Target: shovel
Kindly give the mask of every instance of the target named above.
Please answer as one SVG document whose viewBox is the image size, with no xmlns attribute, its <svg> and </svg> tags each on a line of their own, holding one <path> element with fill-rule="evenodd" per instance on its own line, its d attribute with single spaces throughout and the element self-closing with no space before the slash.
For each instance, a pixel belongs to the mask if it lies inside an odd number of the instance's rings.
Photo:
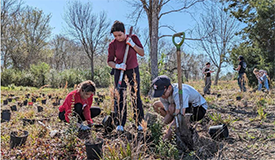
<svg viewBox="0 0 275 160">
<path fill-rule="evenodd" d="M 183 102 L 182 95 L 182 83 L 181 66 L 181 55 L 180 48 L 184 41 L 185 37 L 185 33 L 184 32 L 180 32 L 178 33 L 177 33 L 172 36 L 172 40 L 177 49 L 177 62 L 178 78 L 178 87 L 180 106 L 180 110 L 181 110 Z M 179 125 L 179 115 L 175 115 L 176 125 L 177 128 L 181 127 Z M 178 43 L 175 42 L 175 39 L 176 37 L 181 38 L 181 41 Z"/>
<path fill-rule="evenodd" d="M 124 70 L 121 70 L 119 80 L 117 86 L 117 90 L 119 90 L 121 86 L 123 78 Z M 127 44 L 125 51 L 125 53 L 123 59 L 123 63 L 126 65 L 127 58 L 129 49 L 129 45 Z M 130 27 L 129 38 L 130 38 L 132 34 L 133 27 L 132 26 Z"/>
<path fill-rule="evenodd" d="M 122 84 L 123 77 L 124 73 L 124 70 L 121 70 L 120 73 L 119 80 L 117 86 L 116 85 L 117 91 L 119 91 Z M 126 65 L 127 58 L 128 56 L 129 46 L 127 43 L 126 47 L 125 52 L 123 59 L 123 63 Z M 131 25 L 129 33 L 129 38 L 131 37 L 133 28 Z M 116 108 L 116 107 L 114 109 L 116 117 L 118 113 L 118 112 Z"/>
</svg>

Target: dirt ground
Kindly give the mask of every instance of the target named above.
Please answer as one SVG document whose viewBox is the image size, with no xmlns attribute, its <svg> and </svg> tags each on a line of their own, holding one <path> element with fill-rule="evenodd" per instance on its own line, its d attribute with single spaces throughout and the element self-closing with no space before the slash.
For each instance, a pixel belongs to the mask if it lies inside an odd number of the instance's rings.
<svg viewBox="0 0 275 160">
<path fill-rule="evenodd" d="M 262 92 L 254 92 L 250 87 L 246 93 L 239 93 L 236 81 L 222 81 L 216 86 L 211 85 L 211 95 L 204 95 L 209 105 L 205 118 L 197 123 L 196 130 L 200 137 L 204 138 L 205 145 L 198 148 L 194 151 L 184 154 L 178 158 L 183 159 L 275 159 L 275 90 L 273 89 L 269 94 Z M 1 123 L 1 159 L 66 159 L 71 156 L 68 152 L 68 144 L 64 144 L 63 136 L 51 138 L 48 132 L 44 130 L 42 126 L 37 123 L 23 126 L 22 119 L 27 118 L 41 120 L 52 129 L 63 130 L 68 126 L 58 120 L 58 105 L 54 106 L 57 96 L 61 103 L 65 96 L 64 91 L 45 91 L 45 96 L 47 100 L 47 104 L 41 104 L 40 100 L 44 99 L 37 90 L 28 91 L 24 89 L 20 91 L 3 89 L 1 95 L 1 110 L 8 109 L 15 104 L 17 105 L 17 111 L 11 111 L 11 121 Z M 133 125 L 132 112 L 129 108 L 129 112 L 125 132 L 118 134 L 115 130 L 108 134 L 104 133 L 104 129 L 97 129 L 97 137 L 104 138 L 103 151 L 104 159 L 114 159 L 112 158 L 122 159 L 125 150 L 125 156 L 131 159 L 138 159 L 139 156 L 142 159 L 172 159 L 174 158 L 156 155 L 149 149 L 148 144 L 153 141 L 149 131 L 137 133 L 136 129 Z M 29 131 L 29 136 L 25 146 L 10 149 L 9 138 L 9 133 L 14 130 L 25 130 Z M 94 118 L 95 123 L 100 124 L 103 118 L 111 112 L 112 101 L 109 95 L 109 88 L 100 89 L 100 94 L 107 95 L 99 105 L 103 111 L 99 117 Z M 229 137 L 213 141 L 208 133 L 208 127 L 220 124 L 227 124 L 229 131 Z M 75 159 L 85 159 L 86 156 L 84 144 L 84 140 L 77 139 L 74 153 Z M 145 113 L 149 112 L 153 113 L 152 104 L 157 99 L 150 99 L 146 97 L 142 97 Z M 26 99 L 25 94 L 29 92 L 31 96 L 37 96 L 37 102 L 20 107 L 17 102 L 22 103 Z M 198 82 L 190 82 L 188 83 L 202 93 L 203 87 L 203 81 Z M 7 99 L 10 94 L 14 94 L 12 102 L 7 105 L 3 105 L 3 100 Z M 45 109 L 41 112 L 38 112 L 36 107 L 39 105 Z M 215 147 L 218 149 L 214 152 L 208 153 L 208 151 Z M 128 143 L 130 147 L 131 152 L 127 152 Z M 215 146 L 207 145 L 215 141 Z M 120 155 L 116 155 L 116 151 L 120 151 Z M 163 119 L 158 115 L 158 121 Z M 47 96 L 52 95 L 52 100 Z M 240 100 L 236 99 L 240 96 Z"/>
</svg>

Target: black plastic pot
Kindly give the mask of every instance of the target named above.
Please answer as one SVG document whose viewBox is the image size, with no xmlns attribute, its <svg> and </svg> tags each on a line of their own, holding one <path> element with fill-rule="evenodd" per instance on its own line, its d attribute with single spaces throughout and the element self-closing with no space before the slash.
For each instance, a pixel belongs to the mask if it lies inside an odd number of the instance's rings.
<svg viewBox="0 0 275 160">
<path fill-rule="evenodd" d="M 43 107 L 39 106 L 37 106 L 37 108 L 38 112 L 42 112 L 43 111 Z"/>
<path fill-rule="evenodd" d="M 16 131 L 14 131 L 10 133 L 10 147 L 11 149 L 17 146 L 21 146 L 25 144 L 26 141 L 28 136 L 28 131 L 24 131 L 23 130 L 24 134 L 20 136 L 16 136 L 18 135 L 18 132 Z"/>
<path fill-rule="evenodd" d="M 98 139 L 97 140 L 98 143 L 93 144 L 89 142 L 87 142 L 85 143 L 86 149 L 87 158 L 88 160 L 101 159 L 102 157 L 102 151 L 103 139 L 100 138 Z"/>
<path fill-rule="evenodd" d="M 12 98 L 10 98 L 6 99 L 10 102 L 12 102 Z"/>
<path fill-rule="evenodd" d="M 213 126 L 210 127 L 208 132 L 211 136 L 212 138 L 216 140 L 226 138 L 229 136 L 229 131 L 226 125 L 224 124 L 221 125 Z"/>
<path fill-rule="evenodd" d="M 10 110 L 2 110 L 1 115 L 1 122 L 6 122 L 4 121 L 9 122 L 11 117 L 11 113 Z"/>
<path fill-rule="evenodd" d="M 3 105 L 7 105 L 8 104 L 8 100 L 3 100 Z"/>
<path fill-rule="evenodd" d="M 240 101 L 238 100 L 241 100 L 241 96 L 237 96 L 236 99 L 236 100 Z"/>
<path fill-rule="evenodd" d="M 30 94 L 25 94 L 25 97 L 28 98 L 30 97 Z"/>
<path fill-rule="evenodd" d="M 32 102 L 36 102 L 36 98 L 32 98 Z"/>
<path fill-rule="evenodd" d="M 22 119 L 23 122 L 23 126 L 27 126 L 25 125 L 29 124 L 31 125 L 35 123 L 35 119 Z"/>
<path fill-rule="evenodd" d="M 16 105 L 13 105 L 9 108 L 11 108 L 11 111 L 17 111 L 17 109 Z"/>
<path fill-rule="evenodd" d="M 28 100 L 25 100 L 23 103 L 24 107 L 25 106 L 28 104 Z"/>
<path fill-rule="evenodd" d="M 42 104 L 46 104 L 46 99 L 42 100 L 41 99 Z"/>
<path fill-rule="evenodd" d="M 16 103 L 18 104 L 18 106 L 22 107 L 23 105 L 23 103 L 21 102 Z"/>
</svg>

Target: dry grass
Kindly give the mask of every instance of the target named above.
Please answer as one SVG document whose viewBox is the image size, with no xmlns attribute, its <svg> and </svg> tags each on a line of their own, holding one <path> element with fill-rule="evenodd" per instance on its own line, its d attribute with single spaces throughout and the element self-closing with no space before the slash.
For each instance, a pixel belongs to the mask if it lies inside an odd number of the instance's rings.
<svg viewBox="0 0 275 160">
<path fill-rule="evenodd" d="M 222 81 L 216 86 L 211 86 L 211 92 L 221 94 L 220 98 L 215 94 L 206 96 L 209 106 L 205 119 L 198 123 L 197 130 L 200 136 L 210 137 L 207 133 L 209 126 L 215 125 L 219 123 L 229 123 L 229 138 L 217 142 L 218 146 L 218 151 L 214 155 L 209 157 L 209 159 L 275 159 L 275 150 L 274 146 L 275 136 L 275 107 L 274 98 L 275 100 L 274 89 L 269 95 L 261 92 L 249 92 L 253 90 L 249 87 L 247 93 L 238 93 L 239 88 L 236 81 Z M 5 122 L 1 124 L 1 149 L 2 159 L 24 159 L 23 157 L 30 159 L 66 159 L 70 156 L 70 151 L 67 150 L 66 145 L 60 138 L 52 138 L 45 132 L 43 127 L 37 124 L 24 126 L 20 118 L 26 117 L 33 117 L 36 119 L 48 118 L 51 120 L 44 123 L 54 129 L 61 130 L 65 130 L 68 126 L 58 120 L 58 106 L 53 106 L 51 100 L 47 98 L 47 104 L 42 106 L 41 102 L 37 102 L 32 106 L 17 106 L 18 111 L 12 112 L 10 122 Z M 114 130 L 111 134 L 106 135 L 101 132 L 97 132 L 97 137 L 104 138 L 103 151 L 104 155 L 104 159 L 151 159 L 162 158 L 150 146 L 147 142 L 142 143 L 141 138 L 150 136 L 150 132 L 145 121 L 142 125 L 146 131 L 139 133 L 132 126 L 136 120 L 132 118 L 135 111 L 132 108 L 132 102 L 135 106 L 135 99 L 130 98 L 131 92 L 128 88 L 124 97 L 128 108 L 128 115 L 124 134 L 117 134 Z M 97 89 L 100 93 L 105 95 L 104 102 L 99 105 L 104 111 L 99 117 L 94 118 L 95 123 L 100 123 L 105 115 L 109 114 L 113 107 L 114 102 L 112 97 L 118 94 L 114 92 L 114 87 Z M 29 130 L 29 136 L 25 146 L 10 150 L 9 145 L 9 132 L 15 130 Z M 74 156 L 78 159 L 85 159 L 86 155 L 85 150 L 85 140 L 76 139 Z M 24 94 L 27 92 L 33 95 L 39 95 L 38 90 L 24 91 L 6 91 L 2 91 L 1 99 L 6 99 L 7 95 L 12 94 L 19 97 L 19 101 L 25 100 Z M 181 156 L 182 159 L 204 159 L 203 154 L 196 152 L 189 152 Z M 151 100 L 143 96 L 144 112 L 153 112 L 151 105 L 157 99 Z M 193 81 L 188 83 L 193 86 L 201 93 L 203 92 L 204 83 L 201 81 L 197 82 Z M 62 95 L 61 98 L 64 99 L 63 93 L 65 89 L 48 91 L 44 93 L 56 96 Z M 37 112 L 36 105 L 40 105 L 44 108 L 44 112 Z M 10 109 L 10 102 L 7 107 L 2 105 L 1 109 Z M 210 118 L 210 115 L 216 115 L 216 120 Z M 241 101 L 236 100 L 236 96 L 241 96 Z"/>
</svg>

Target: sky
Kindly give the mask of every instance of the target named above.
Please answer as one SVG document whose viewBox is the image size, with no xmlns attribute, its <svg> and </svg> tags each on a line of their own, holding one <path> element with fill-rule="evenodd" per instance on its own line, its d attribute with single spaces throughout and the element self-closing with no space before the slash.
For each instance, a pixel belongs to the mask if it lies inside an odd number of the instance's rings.
<svg viewBox="0 0 275 160">
<path fill-rule="evenodd" d="M 111 24 L 116 20 L 122 21 L 125 25 L 127 30 L 133 24 L 131 19 L 127 18 L 127 15 L 133 13 L 133 8 L 124 0 L 81 0 L 82 3 L 86 3 L 88 2 L 92 4 L 92 9 L 93 13 L 98 14 L 103 11 L 107 13 L 107 18 Z M 53 27 L 52 33 L 52 37 L 57 34 L 66 34 L 64 27 L 67 25 L 63 19 L 64 14 L 68 0 L 23 0 L 24 4 L 42 10 L 46 15 L 51 14 L 50 26 Z M 192 35 L 188 35 L 188 31 L 194 29 L 196 22 L 191 15 L 199 15 L 201 11 L 199 7 L 195 6 L 183 12 L 167 14 L 160 19 L 160 25 L 169 25 L 173 27 L 176 32 L 186 32 L 186 37 L 190 37 Z M 199 51 L 195 44 L 197 42 L 191 41 L 185 41 L 183 47 L 183 51 L 190 53 L 202 53 L 202 51 Z M 148 24 L 145 12 L 136 26 L 143 30 L 148 28 Z M 178 0 L 172 0 L 170 4 L 170 1 L 161 11 L 166 11 L 175 8 L 179 8 Z M 175 33 L 169 29 L 163 28 L 159 30 L 160 34 L 167 35 L 172 35 Z M 168 43 L 171 39 L 171 45 L 172 43 L 171 37 L 167 37 Z"/>
<path fill-rule="evenodd" d="M 126 28 L 133 24 L 131 19 L 127 18 L 127 15 L 133 12 L 132 8 L 129 5 L 125 0 L 80 0 L 84 3 L 88 2 L 92 4 L 92 10 L 96 15 L 103 11 L 107 13 L 108 20 L 112 23 L 116 20 L 122 21 L 125 24 Z M 55 34 L 64 33 L 65 22 L 63 18 L 65 10 L 68 0 L 23 0 L 25 4 L 43 10 L 44 14 L 50 14 L 52 15 L 50 23 L 50 26 L 54 28 L 52 31 Z M 187 12 L 183 13 L 174 13 L 163 16 L 160 21 L 160 24 L 165 24 L 173 26 L 177 32 L 186 31 L 194 27 L 195 23 L 191 16 Z M 145 13 L 144 14 L 139 21 L 137 25 L 140 29 L 144 29 L 148 28 L 148 25 Z M 171 34 L 175 33 L 168 29 L 161 29 L 160 32 L 164 34 L 173 35 Z M 175 0 L 165 8 L 163 8 L 164 11 L 173 7 L 178 6 L 173 2 L 177 2 Z"/>
</svg>

